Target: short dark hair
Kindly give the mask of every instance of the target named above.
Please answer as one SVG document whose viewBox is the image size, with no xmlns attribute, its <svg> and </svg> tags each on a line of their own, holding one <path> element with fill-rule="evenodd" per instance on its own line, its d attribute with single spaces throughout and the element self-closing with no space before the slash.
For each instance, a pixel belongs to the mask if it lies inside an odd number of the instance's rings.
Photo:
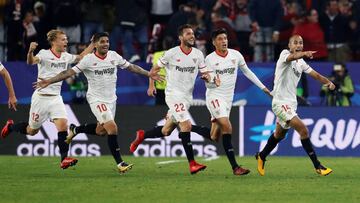
<svg viewBox="0 0 360 203">
<path fill-rule="evenodd" d="M 178 27 L 178 36 L 182 36 L 184 29 L 188 29 L 188 28 L 192 29 L 193 27 L 189 24 L 184 24 Z"/>
<path fill-rule="evenodd" d="M 108 37 L 109 39 L 109 33 L 107 32 L 100 32 L 95 34 L 94 34 L 93 38 L 93 42 L 98 42 L 99 41 L 101 37 Z"/>
<path fill-rule="evenodd" d="M 212 40 L 215 40 L 216 37 L 221 34 L 225 34 L 228 35 L 227 30 L 223 28 L 222 28 L 212 31 L 211 36 Z"/>
</svg>

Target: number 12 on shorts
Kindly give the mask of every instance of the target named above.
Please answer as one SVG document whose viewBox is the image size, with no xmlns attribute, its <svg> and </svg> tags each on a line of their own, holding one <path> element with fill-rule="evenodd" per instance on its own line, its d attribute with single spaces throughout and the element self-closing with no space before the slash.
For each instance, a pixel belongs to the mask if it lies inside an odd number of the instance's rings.
<svg viewBox="0 0 360 203">
<path fill-rule="evenodd" d="M 101 113 L 108 110 L 107 109 L 107 108 L 105 104 L 100 104 L 96 106 L 97 108 L 100 112 Z"/>
</svg>

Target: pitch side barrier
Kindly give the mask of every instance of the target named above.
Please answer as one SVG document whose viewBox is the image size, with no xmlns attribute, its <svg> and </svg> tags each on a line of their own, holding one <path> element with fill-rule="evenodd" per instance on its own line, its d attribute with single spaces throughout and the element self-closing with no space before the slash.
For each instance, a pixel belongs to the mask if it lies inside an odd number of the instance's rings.
<svg viewBox="0 0 360 203">
<path fill-rule="evenodd" d="M 298 113 L 308 127 L 314 147 L 320 156 L 360 156 L 360 107 L 343 108 L 313 107 L 300 108 Z M 233 135 L 232 140 L 235 151 L 241 156 L 252 155 L 265 145 L 268 137 L 275 128 L 276 118 L 269 107 L 233 107 L 230 118 L 233 125 Z M 135 138 L 136 129 L 150 129 L 156 125 L 162 125 L 165 121 L 167 107 L 141 106 L 117 106 L 116 121 L 119 127 L 119 142 L 122 154 L 128 155 L 130 142 Z M 58 156 L 57 137 L 57 132 L 53 123 L 46 121 L 36 136 L 24 135 L 13 133 L 0 142 L 0 155 L 37 156 Z M 185 156 L 177 130 L 165 139 L 153 139 L 144 141 L 133 156 L 156 157 L 170 157 Z M 106 138 L 93 135 L 79 134 L 73 141 L 70 147 L 70 156 L 94 156 L 109 155 Z M 203 157 L 214 157 L 224 154 L 221 143 L 216 143 L 205 139 L 193 132 L 191 137 L 195 155 Z M 276 155 L 293 156 L 306 156 L 301 146 L 298 134 L 291 129 L 285 140 L 272 152 Z M 76 124 L 93 123 L 95 119 L 88 105 L 66 105 L 69 122 Z M 2 127 L 8 118 L 13 118 L 15 122 L 28 120 L 29 105 L 20 105 L 17 112 L 9 111 L 6 105 L 0 105 L 0 123 Z M 205 106 L 191 108 L 192 124 L 210 126 L 210 116 Z"/>
</svg>

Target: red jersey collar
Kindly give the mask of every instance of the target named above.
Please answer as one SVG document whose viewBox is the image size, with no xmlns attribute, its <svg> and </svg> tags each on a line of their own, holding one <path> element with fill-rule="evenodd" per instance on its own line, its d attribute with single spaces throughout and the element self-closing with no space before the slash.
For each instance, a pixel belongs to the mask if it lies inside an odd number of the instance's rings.
<svg viewBox="0 0 360 203">
<path fill-rule="evenodd" d="M 60 55 L 57 55 L 51 48 L 50 50 L 55 57 L 60 58 L 61 56 L 61 52 Z"/>
<path fill-rule="evenodd" d="M 97 57 L 102 60 L 104 60 L 107 56 L 107 54 L 104 56 L 97 55 L 99 54 L 95 51 L 94 53 L 96 57 Z"/>
<path fill-rule="evenodd" d="M 181 46 L 179 46 L 181 50 L 185 55 L 189 55 L 191 53 L 192 49 L 191 47 L 189 52 L 185 52 L 185 50 L 183 50 Z"/>
<path fill-rule="evenodd" d="M 215 51 L 218 56 L 225 58 L 228 54 L 229 53 L 228 49 L 227 52 L 223 54 L 222 53 L 217 51 L 216 49 Z"/>
</svg>

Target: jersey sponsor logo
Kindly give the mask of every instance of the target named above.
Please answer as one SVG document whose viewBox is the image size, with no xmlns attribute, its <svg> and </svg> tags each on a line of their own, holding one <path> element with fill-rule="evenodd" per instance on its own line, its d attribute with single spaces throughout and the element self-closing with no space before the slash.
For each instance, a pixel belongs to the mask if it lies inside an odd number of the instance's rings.
<svg viewBox="0 0 360 203">
<path fill-rule="evenodd" d="M 195 67 L 181 67 L 177 66 L 176 65 L 175 70 L 182 72 L 185 72 L 194 73 L 195 69 Z"/>
<path fill-rule="evenodd" d="M 235 72 L 235 67 L 231 67 L 233 68 L 228 68 L 221 70 L 217 69 L 216 71 L 215 69 L 215 74 L 221 74 L 219 75 L 228 74 L 234 74 Z"/>
<path fill-rule="evenodd" d="M 297 77 L 300 77 L 301 75 L 301 73 L 297 70 L 295 66 L 293 66 L 291 67 L 294 73 Z"/>
<path fill-rule="evenodd" d="M 155 139 L 146 140 L 138 146 L 138 149 L 134 152 L 134 156 L 139 157 L 137 156 L 150 157 L 175 157 L 180 156 L 185 157 L 186 155 L 180 140 L 178 136 L 178 131 L 176 128 L 171 134 L 164 139 L 159 138 Z M 217 150 L 216 146 L 212 144 L 208 144 L 204 143 L 204 138 L 196 133 L 191 132 L 191 140 L 194 152 L 194 155 L 202 157 L 214 157 L 218 156 Z M 165 119 L 158 121 L 157 126 L 164 125 L 166 120 Z M 195 124 L 192 118 L 191 119 L 191 123 Z"/>
<path fill-rule="evenodd" d="M 115 68 L 105 68 L 107 69 L 97 70 L 94 71 L 95 75 L 103 75 L 107 74 L 110 75 L 114 74 L 115 70 Z"/>
<path fill-rule="evenodd" d="M 51 63 L 51 68 L 54 68 L 63 69 L 67 68 L 67 64 L 65 62 L 62 62 L 58 63 Z"/>
<path fill-rule="evenodd" d="M 38 134 L 34 135 L 35 136 L 26 135 L 28 142 L 20 144 L 17 148 L 17 156 L 60 156 L 59 149 L 57 145 L 58 132 L 54 124 L 50 122 L 44 122 Z M 100 156 L 101 154 L 99 145 L 95 143 L 88 143 L 88 138 L 85 134 L 81 133 L 76 136 L 73 140 L 69 148 L 69 156 Z M 75 115 L 69 105 L 66 105 L 66 108 L 68 116 L 68 123 L 73 123 L 76 125 L 80 125 Z"/>
</svg>

